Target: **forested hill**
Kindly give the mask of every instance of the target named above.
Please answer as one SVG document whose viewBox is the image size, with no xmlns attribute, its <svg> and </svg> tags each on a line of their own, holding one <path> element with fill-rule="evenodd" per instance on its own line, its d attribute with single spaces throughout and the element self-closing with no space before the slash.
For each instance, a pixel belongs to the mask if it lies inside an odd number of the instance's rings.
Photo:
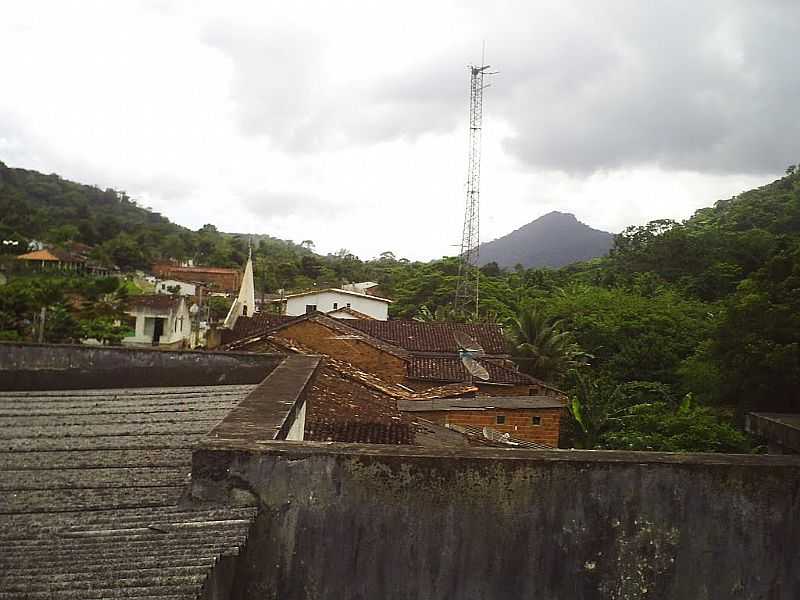
<svg viewBox="0 0 800 600">
<path fill-rule="evenodd" d="M 609 251 L 613 242 L 613 234 L 594 229 L 579 221 L 572 214 L 553 211 L 502 237 L 481 245 L 480 250 L 480 264 L 485 265 L 493 261 L 502 267 L 513 267 L 519 263 L 525 268 L 538 267 L 561 267 L 576 262 L 603 256 Z"/>
<path fill-rule="evenodd" d="M 35 171 L 9 167 L 0 161 L 0 234 L 5 239 L 14 239 L 22 242 L 16 249 L 24 248 L 30 240 L 39 240 L 54 244 L 75 241 L 95 246 L 95 259 L 118 266 L 124 270 L 136 268 L 147 269 L 153 261 L 161 258 L 192 259 L 199 264 L 213 264 L 219 266 L 235 266 L 243 264 L 247 254 L 247 241 L 245 237 L 219 234 L 213 225 L 207 225 L 195 232 L 171 222 L 165 217 L 139 205 L 124 192 L 81 184 L 65 180 L 55 174 L 46 175 Z M 258 240 L 290 256 L 309 252 L 299 246 L 263 235 Z"/>
</svg>

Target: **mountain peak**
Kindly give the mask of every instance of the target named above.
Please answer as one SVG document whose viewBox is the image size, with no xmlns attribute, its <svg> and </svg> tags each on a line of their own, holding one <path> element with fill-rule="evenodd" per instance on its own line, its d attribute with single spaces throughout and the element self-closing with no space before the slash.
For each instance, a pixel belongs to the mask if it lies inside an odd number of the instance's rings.
<svg viewBox="0 0 800 600">
<path fill-rule="evenodd" d="M 501 267 L 512 267 L 519 263 L 526 267 L 561 267 L 572 263 L 605 255 L 611 247 L 613 240 L 613 234 L 591 228 L 578 220 L 574 214 L 557 211 L 551 211 L 501 238 L 481 245 L 480 252 L 480 265 L 496 261 Z"/>
</svg>

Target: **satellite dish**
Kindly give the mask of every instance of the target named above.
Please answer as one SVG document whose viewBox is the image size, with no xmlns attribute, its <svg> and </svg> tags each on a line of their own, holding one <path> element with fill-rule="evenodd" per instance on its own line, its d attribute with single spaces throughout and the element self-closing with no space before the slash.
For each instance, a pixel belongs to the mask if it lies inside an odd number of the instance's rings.
<svg viewBox="0 0 800 600">
<path fill-rule="evenodd" d="M 474 358 L 486 355 L 482 347 L 476 340 L 462 332 L 458 331 L 454 331 L 453 334 L 456 342 L 459 347 L 459 352 L 465 352 L 470 354 Z"/>
<path fill-rule="evenodd" d="M 464 353 L 460 353 L 460 356 L 462 363 L 471 376 L 486 381 L 490 379 L 490 375 L 486 369 L 472 357 Z"/>
<path fill-rule="evenodd" d="M 453 335 L 459 347 L 459 356 L 467 372 L 471 375 L 470 380 L 474 377 L 485 381 L 490 379 L 490 373 L 475 359 L 485 355 L 485 351 L 477 341 L 462 332 L 454 331 Z"/>
</svg>

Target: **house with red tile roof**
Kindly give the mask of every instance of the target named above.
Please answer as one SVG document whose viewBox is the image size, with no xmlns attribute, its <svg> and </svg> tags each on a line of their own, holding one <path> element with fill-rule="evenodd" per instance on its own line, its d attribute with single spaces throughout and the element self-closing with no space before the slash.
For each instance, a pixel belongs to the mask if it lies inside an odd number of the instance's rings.
<svg viewBox="0 0 800 600">
<path fill-rule="evenodd" d="M 239 319 L 239 333 L 248 334 L 228 343 L 223 349 L 268 352 L 277 339 L 291 344 L 301 352 L 324 355 L 347 363 L 389 385 L 396 386 L 413 394 L 452 384 L 470 385 L 474 403 L 468 407 L 425 406 L 425 418 L 441 425 L 475 426 L 488 427 L 515 437 L 550 446 L 557 445 L 562 411 L 566 403 L 562 392 L 518 370 L 505 351 L 500 326 L 492 324 L 477 325 L 444 323 L 389 322 L 335 319 L 321 313 L 317 312 L 279 322 L 273 321 L 271 325 L 260 329 L 246 319 Z M 458 331 L 480 340 L 488 354 L 478 360 L 490 375 L 487 381 L 473 380 L 461 362 L 454 335 Z M 412 402 L 421 398 L 410 397 L 404 398 Z"/>
</svg>

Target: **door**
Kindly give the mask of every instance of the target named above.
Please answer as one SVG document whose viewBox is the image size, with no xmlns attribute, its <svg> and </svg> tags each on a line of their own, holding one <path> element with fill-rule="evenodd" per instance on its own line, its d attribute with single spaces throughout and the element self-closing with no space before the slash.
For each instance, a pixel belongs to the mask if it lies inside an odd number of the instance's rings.
<svg viewBox="0 0 800 600">
<path fill-rule="evenodd" d="M 152 345 L 159 345 L 160 338 L 163 333 L 165 318 L 156 318 L 155 321 L 152 341 Z"/>
</svg>

